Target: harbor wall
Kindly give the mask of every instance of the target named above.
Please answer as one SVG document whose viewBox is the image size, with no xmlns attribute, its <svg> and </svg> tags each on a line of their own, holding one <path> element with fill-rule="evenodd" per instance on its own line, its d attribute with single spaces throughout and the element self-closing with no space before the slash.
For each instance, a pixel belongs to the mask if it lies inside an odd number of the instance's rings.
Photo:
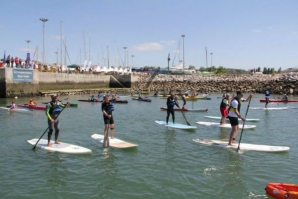
<svg viewBox="0 0 298 199">
<path fill-rule="evenodd" d="M 46 72 L 41 72 L 37 70 L 24 69 L 0 68 L 0 98 L 39 96 L 49 95 L 51 93 L 58 93 L 63 95 L 90 94 L 109 91 L 114 92 L 125 92 L 145 90 L 154 91 L 156 90 L 168 92 L 173 91 L 194 89 L 198 93 L 224 93 L 228 92 L 233 93 L 238 90 L 245 92 L 256 93 L 264 93 L 266 88 L 270 88 L 272 94 L 298 94 L 298 73 L 285 73 L 270 75 L 259 74 L 245 75 L 201 75 L 197 74 L 193 75 L 170 75 L 160 74 L 151 79 L 151 75 L 147 73 L 135 73 L 119 75 L 117 74 L 84 74 L 68 73 Z M 22 76 L 29 76 L 23 83 Z"/>
<path fill-rule="evenodd" d="M 83 90 L 87 90 L 87 92 L 96 92 L 103 89 L 118 88 L 124 89 L 128 91 L 134 85 L 134 81 L 138 81 L 139 75 L 137 74 L 126 74 L 122 75 L 97 73 L 87 73 L 83 74 L 79 73 L 66 73 L 48 72 L 44 72 L 36 70 L 29 69 L 11 68 L 6 68 L 0 67 L 0 98 L 8 98 L 17 96 L 22 97 L 38 96 L 43 95 L 43 93 L 55 91 L 57 92 L 61 92 L 64 90 L 69 90 L 69 92 L 64 93 L 76 93 L 70 91 L 73 90 L 79 90 L 79 94 Z M 23 77 L 23 75 L 27 77 L 24 79 L 19 79 Z"/>
<path fill-rule="evenodd" d="M 20 96 L 34 96 L 39 89 L 39 77 L 38 73 L 37 73 L 31 69 L 21 69 L 5 68 L 1 68 L 0 71 L 0 97 L 3 98 L 17 95 Z"/>
</svg>

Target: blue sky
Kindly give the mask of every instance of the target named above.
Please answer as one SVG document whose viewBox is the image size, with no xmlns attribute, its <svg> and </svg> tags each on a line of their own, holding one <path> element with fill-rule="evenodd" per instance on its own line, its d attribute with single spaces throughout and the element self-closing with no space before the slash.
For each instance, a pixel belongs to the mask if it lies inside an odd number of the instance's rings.
<svg viewBox="0 0 298 199">
<path fill-rule="evenodd" d="M 227 68 L 237 68 L 246 70 L 259 67 L 275 68 L 276 70 L 280 67 L 284 69 L 298 66 L 298 0 L 167 0 L 13 0 L 2 11 L 0 25 L 0 57 L 2 58 L 5 50 L 7 55 L 16 56 L 25 59 L 29 44 L 25 41 L 30 39 L 29 48 L 32 57 L 38 45 L 38 59 L 42 60 L 43 42 L 43 23 L 38 19 L 43 18 L 49 19 L 45 24 L 45 56 L 48 63 L 56 63 L 58 49 L 58 59 L 60 63 L 60 39 L 61 29 L 66 42 L 67 56 L 67 64 L 84 62 L 85 58 L 90 58 L 93 64 L 107 65 L 108 53 L 110 67 L 116 63 L 121 66 L 124 62 L 135 67 L 152 66 L 159 66 L 166 69 L 168 63 L 167 59 L 170 52 L 170 65 L 177 65 L 179 58 L 183 60 L 183 42 L 185 66 L 193 65 L 197 67 L 206 66 L 206 47 L 208 67 L 212 64 L 216 67 L 223 66 Z M 180 44 L 180 56 L 177 51 Z M 181 35 L 185 35 L 184 42 Z M 125 51 L 123 47 L 128 47 Z"/>
</svg>

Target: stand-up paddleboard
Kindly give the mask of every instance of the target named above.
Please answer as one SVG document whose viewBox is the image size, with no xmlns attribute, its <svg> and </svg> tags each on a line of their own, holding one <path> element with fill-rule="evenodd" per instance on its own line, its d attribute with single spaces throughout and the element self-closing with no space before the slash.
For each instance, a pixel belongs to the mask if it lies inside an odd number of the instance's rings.
<svg viewBox="0 0 298 199">
<path fill-rule="evenodd" d="M 131 143 L 115 138 L 111 139 L 109 136 L 109 146 L 116 148 L 127 148 L 136 147 L 139 145 Z M 97 134 L 92 134 L 91 137 L 96 140 L 100 142 L 101 143 L 103 143 L 104 137 L 103 135 Z"/>
<path fill-rule="evenodd" d="M 284 146 L 276 146 L 262 145 L 250 144 L 244 143 L 240 143 L 240 150 L 250 150 L 264 152 L 280 152 L 287 151 L 291 148 L 290 147 Z M 233 145 L 228 145 L 228 141 L 217 140 L 203 139 L 193 139 L 194 142 L 199 143 L 205 145 L 212 146 L 216 146 L 226 148 L 230 148 L 237 149 L 238 147 L 238 143 Z"/>
<path fill-rule="evenodd" d="M 215 116 L 203 116 L 210 119 L 222 120 L 221 119 L 221 117 Z M 256 122 L 261 120 L 259 119 L 258 119 L 246 118 L 246 121 L 249 122 Z M 226 120 L 229 120 L 227 117 Z"/>
<path fill-rule="evenodd" d="M 211 122 L 197 121 L 199 122 L 195 122 L 198 124 L 208 126 L 212 126 L 226 128 L 231 128 L 231 124 L 226 124 L 226 123 L 221 125 L 220 123 Z M 244 129 L 249 129 L 254 128 L 257 126 L 255 125 L 244 125 Z M 241 124 L 238 125 L 240 130 L 241 128 L 242 130 L 243 125 Z"/>
<path fill-rule="evenodd" d="M 50 147 L 47 146 L 48 142 L 48 141 L 44 139 L 40 139 L 40 140 L 36 146 L 37 147 L 44 149 L 51 152 L 57 152 L 69 154 L 90 154 L 93 152 L 90 149 L 66 143 L 60 142 L 60 144 L 55 144 L 54 141 L 51 141 L 52 146 Z M 38 140 L 38 139 L 35 138 L 31 140 L 27 140 L 27 141 L 30 145 L 35 146 L 35 145 Z"/>
<path fill-rule="evenodd" d="M 178 111 L 191 112 L 207 112 L 208 110 L 208 108 L 202 109 L 195 109 L 181 108 L 183 109 L 178 108 L 174 108 L 174 111 Z M 167 107 L 162 107 L 159 109 L 163 110 L 167 110 Z"/>
<path fill-rule="evenodd" d="M 175 128 L 180 129 L 195 129 L 198 127 L 196 126 L 191 126 L 183 124 L 178 123 L 168 122 L 168 124 L 166 124 L 166 121 L 162 121 L 156 120 L 155 122 L 158 124 L 163 125 L 167 127 Z"/>
<path fill-rule="evenodd" d="M 266 107 L 268 108 L 262 107 L 249 107 L 249 109 L 256 110 L 284 110 L 289 108 L 287 107 Z"/>
<path fill-rule="evenodd" d="M 29 109 L 24 109 L 20 108 L 12 109 L 5 107 L 0 107 L 2 109 L 8 111 L 14 112 L 27 113 L 33 113 L 33 111 Z"/>
</svg>

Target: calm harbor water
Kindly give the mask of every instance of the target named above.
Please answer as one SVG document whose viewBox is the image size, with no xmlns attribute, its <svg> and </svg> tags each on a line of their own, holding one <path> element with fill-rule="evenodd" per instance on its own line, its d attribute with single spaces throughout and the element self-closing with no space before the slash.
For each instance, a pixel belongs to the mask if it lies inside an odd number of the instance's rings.
<svg viewBox="0 0 298 199">
<path fill-rule="evenodd" d="M 68 108 L 59 116 L 61 124 L 59 140 L 65 142 L 82 146 L 90 149 L 94 152 L 89 155 L 71 155 L 48 152 L 42 149 L 33 150 L 26 140 L 40 137 L 47 127 L 45 111 L 35 110 L 29 114 L 0 110 L 0 122 L 1 135 L 0 171 L 1 183 L 0 198 L 60 198 L 64 199 L 101 198 L 222 198 L 267 198 L 264 188 L 268 182 L 298 183 L 296 173 L 298 151 L 297 142 L 297 109 L 279 110 L 249 110 L 246 118 L 260 118 L 260 122 L 248 123 L 258 125 L 254 130 L 244 130 L 241 142 L 246 143 L 287 146 L 291 147 L 290 151 L 279 153 L 269 153 L 249 151 L 240 152 L 230 149 L 202 145 L 192 142 L 193 138 L 218 139 L 227 139 L 231 130 L 214 127 L 200 126 L 195 130 L 190 131 L 166 128 L 155 123 L 154 120 L 165 120 L 166 112 L 159 109 L 166 104 L 166 99 L 152 98 L 152 103 L 135 101 L 127 96 L 120 98 L 128 100 L 128 104 L 115 104 L 114 116 L 115 120 L 115 137 L 138 144 L 138 148 L 124 149 L 103 149 L 101 144 L 89 137 L 94 133 L 103 133 L 103 121 L 101 111 L 101 103 L 78 102 L 77 99 L 87 99 L 89 96 L 69 96 L 68 102 L 78 103 L 78 108 Z M 196 125 L 195 121 L 217 121 L 204 118 L 204 116 L 219 116 L 220 94 L 211 94 L 212 100 L 199 100 L 194 102 L 188 101 L 186 107 L 191 108 L 209 108 L 208 112 L 191 112 L 185 113 L 187 121 L 192 125 Z M 264 103 L 258 101 L 265 96 L 255 94 L 249 107 L 263 107 Z M 272 103 L 268 106 L 291 106 L 298 107 L 298 103 Z M 185 123 L 184 118 L 180 112 L 175 112 L 177 123 Z M 5 106 L 10 103 L 10 99 L 0 99 L 0 106 Z M 34 99 L 40 104 L 50 99 L 41 97 Z M 243 103 L 241 111 L 244 116 L 248 103 Z M 27 103 L 29 99 L 17 99 L 17 103 Z"/>
</svg>

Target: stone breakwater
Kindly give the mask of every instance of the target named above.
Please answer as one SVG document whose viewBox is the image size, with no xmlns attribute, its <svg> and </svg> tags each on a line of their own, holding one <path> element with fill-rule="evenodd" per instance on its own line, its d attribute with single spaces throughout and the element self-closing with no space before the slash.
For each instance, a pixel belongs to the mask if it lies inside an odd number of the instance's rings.
<svg viewBox="0 0 298 199">
<path fill-rule="evenodd" d="M 185 91 L 191 89 L 193 89 L 199 93 L 214 93 L 212 92 L 226 93 L 227 92 L 234 93 L 239 90 L 243 92 L 250 93 L 264 93 L 267 87 L 269 87 L 272 94 L 285 94 L 283 93 L 298 95 L 298 73 L 291 73 L 287 73 L 267 75 L 260 74 L 248 75 L 162 75 L 160 74 L 155 77 L 149 85 L 150 75 L 142 74 L 132 88 L 135 90 L 143 90 L 147 89 L 151 91 L 155 91 L 156 90 L 168 92 L 172 90 L 180 90 Z"/>
</svg>

